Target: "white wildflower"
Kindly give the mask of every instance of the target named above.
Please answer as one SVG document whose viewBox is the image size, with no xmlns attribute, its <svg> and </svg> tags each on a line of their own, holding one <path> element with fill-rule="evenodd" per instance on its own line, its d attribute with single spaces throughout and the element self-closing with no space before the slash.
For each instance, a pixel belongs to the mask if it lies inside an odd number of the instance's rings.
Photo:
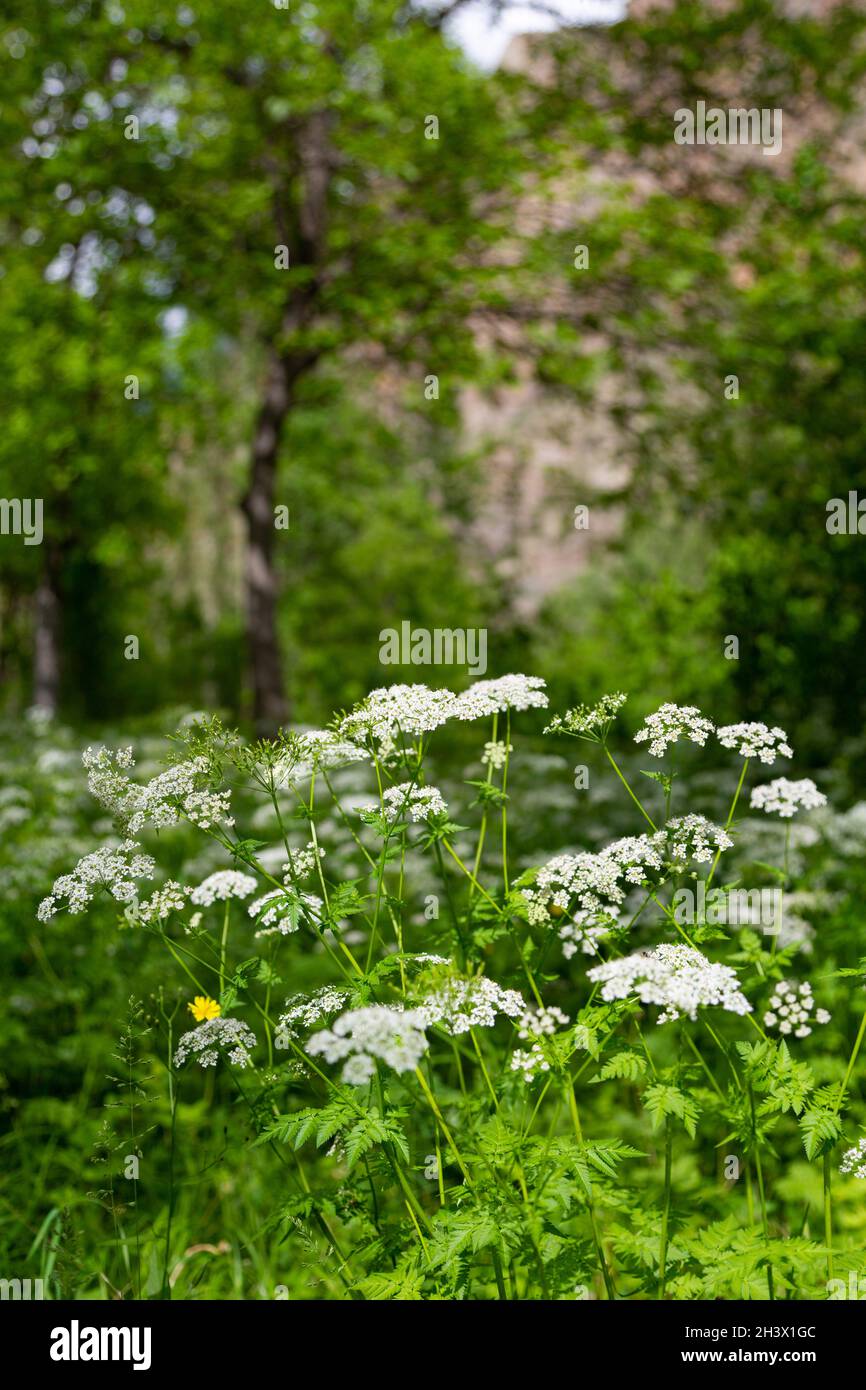
<svg viewBox="0 0 866 1390">
<path fill-rule="evenodd" d="M 210 906 L 216 901 L 226 901 L 232 898 L 244 899 L 254 892 L 258 886 L 255 878 L 235 870 L 224 870 L 213 873 L 190 892 L 190 898 L 193 903 L 200 906 Z"/>
<path fill-rule="evenodd" d="M 794 910 L 796 905 L 804 901 L 808 903 L 818 895 L 805 893 L 782 894 L 779 928 L 776 937 L 777 950 L 781 950 L 793 946 L 807 955 L 812 954 L 815 929 L 811 923 Z"/>
<path fill-rule="evenodd" d="M 408 814 L 413 822 L 427 821 L 432 817 L 447 814 L 447 805 L 440 791 L 434 786 L 414 786 L 410 781 L 387 789 L 383 795 L 383 812 L 386 822 L 390 825 L 394 825 Z M 359 809 L 365 814 L 376 814 L 381 810 L 377 805 L 369 804 Z"/>
<path fill-rule="evenodd" d="M 740 1016 L 751 1012 L 752 1006 L 741 992 L 737 975 L 731 967 L 712 963 L 697 949 L 677 944 L 664 944 L 646 952 L 641 952 L 594 967 L 587 972 L 589 979 L 602 983 L 602 998 L 609 1001 L 635 995 L 644 1003 L 661 1005 L 663 1010 L 658 1019 L 659 1024 L 672 1021 L 684 1015 L 695 1018 L 698 1007 L 719 1006 Z"/>
<path fill-rule="evenodd" d="M 556 856 L 540 869 L 532 885 L 521 889 L 528 908 L 528 920 L 535 925 L 548 925 L 551 919 L 570 917 L 558 928 L 567 960 L 580 948 L 587 954 L 596 954 L 596 943 L 609 932 L 621 914 L 621 906 L 631 888 L 647 882 L 651 875 L 664 869 L 661 848 L 667 841 L 662 831 L 652 836 L 646 835 L 627 837 L 614 842 L 600 853 L 567 854 Z"/>
<path fill-rule="evenodd" d="M 342 1072 L 342 1079 L 346 1085 L 359 1086 L 365 1085 L 375 1073 L 375 1062 L 373 1057 L 366 1053 L 354 1053 L 346 1059 Z"/>
<path fill-rule="evenodd" d="M 823 830 L 831 846 L 837 853 L 846 857 L 863 856 L 866 851 L 866 801 L 859 801 L 846 812 L 829 814 L 824 821 Z"/>
<path fill-rule="evenodd" d="M 453 717 L 457 697 L 447 689 L 434 690 L 423 684 L 398 684 L 375 689 L 338 723 L 339 734 L 350 738 L 367 736 L 382 740 L 391 740 L 397 731 L 412 735 L 428 732 L 444 724 L 448 718 Z"/>
<path fill-rule="evenodd" d="M 697 707 L 665 703 L 654 713 L 647 717 L 644 724 L 634 737 L 634 741 L 640 743 L 649 740 L 649 751 L 653 756 L 663 757 L 668 746 L 675 743 L 682 737 L 703 747 L 714 728 L 710 720 L 706 719 Z"/>
<path fill-rule="evenodd" d="M 149 899 L 139 905 L 137 914 L 140 921 L 147 923 L 163 920 L 175 912 L 183 911 L 186 906 L 186 898 L 189 893 L 189 889 L 170 879 L 162 887 L 155 891 Z"/>
<path fill-rule="evenodd" d="M 429 1046 L 424 1031 L 425 1021 L 420 1011 L 376 1005 L 350 1011 L 337 1019 L 332 1028 L 315 1033 L 307 1042 L 307 1051 L 314 1055 L 323 1055 L 328 1062 L 346 1061 L 341 1078 L 348 1084 L 361 1085 L 372 1076 L 377 1058 L 399 1073 L 414 1071 Z"/>
<path fill-rule="evenodd" d="M 571 959 L 579 950 L 588 955 L 598 955 L 597 943 L 606 937 L 614 924 L 614 915 L 619 916 L 619 909 L 611 909 L 609 920 L 595 912 L 575 911 L 570 920 L 565 922 L 559 927 L 558 936 L 562 944 L 562 952 L 566 960 Z"/>
<path fill-rule="evenodd" d="M 25 717 L 33 732 L 37 735 L 44 734 L 52 725 L 54 717 L 50 710 L 42 706 L 29 706 L 25 712 Z"/>
<path fill-rule="evenodd" d="M 325 857 L 325 850 L 310 840 L 305 849 L 295 849 L 289 851 L 290 857 L 289 861 L 282 864 L 281 869 L 286 883 L 302 878 L 311 873 L 321 859 Z"/>
<path fill-rule="evenodd" d="M 134 840 L 125 840 L 117 848 L 105 847 L 84 856 L 70 873 L 59 877 L 55 882 L 50 895 L 40 903 L 37 913 L 39 921 L 47 921 L 65 904 L 71 913 L 79 913 L 85 909 L 99 888 L 106 888 L 117 901 L 132 904 L 137 894 L 135 879 L 153 878 L 156 866 L 151 856 L 135 852 L 141 849 Z"/>
<path fill-rule="evenodd" d="M 697 863 L 709 862 L 714 856 L 715 851 L 728 849 L 733 846 L 733 840 L 726 830 L 715 825 L 698 813 L 671 819 L 664 827 L 664 832 L 667 837 L 670 857 L 675 864 L 682 864 L 690 860 Z"/>
<path fill-rule="evenodd" d="M 786 732 L 777 726 L 770 728 L 762 722 L 745 722 L 722 727 L 717 730 L 717 736 L 723 747 L 737 750 L 742 757 L 747 758 L 758 757 L 762 763 L 772 764 L 778 756 L 793 757 L 793 749 L 788 745 Z"/>
<path fill-rule="evenodd" d="M 531 708 L 547 708 L 548 698 L 544 691 L 546 683 L 543 678 L 518 674 L 511 674 L 496 679 L 476 681 L 469 689 L 456 697 L 454 716 L 461 720 L 469 720 L 505 712 L 509 709 L 521 711 Z"/>
<path fill-rule="evenodd" d="M 831 1015 L 824 1009 L 818 1009 L 811 1018 L 815 1005 L 811 985 L 807 982 L 800 983 L 783 979 L 776 985 L 763 1021 L 766 1028 L 777 1028 L 782 1035 L 793 1035 L 798 1038 L 805 1038 L 812 1033 L 811 1023 L 823 1024 L 830 1021 Z"/>
<path fill-rule="evenodd" d="M 839 1171 L 844 1174 L 852 1173 L 857 1178 L 866 1179 L 866 1137 L 860 1139 L 856 1145 L 846 1151 L 841 1162 Z"/>
<path fill-rule="evenodd" d="M 792 818 L 799 809 L 812 810 L 827 804 L 827 797 L 819 791 L 812 779 L 806 778 L 795 781 L 780 777 L 767 784 L 753 788 L 751 795 L 751 809 L 759 809 L 768 814 L 777 814 L 782 818 Z"/>
<path fill-rule="evenodd" d="M 518 1022 L 518 1035 L 521 1040 L 527 1041 L 531 1040 L 535 1041 L 543 1037 L 550 1036 L 556 1032 L 557 1028 L 567 1026 L 569 1022 L 568 1016 L 556 1006 L 543 1006 L 536 1009 L 527 1010 Z"/>
<path fill-rule="evenodd" d="M 513 750 L 513 745 L 500 741 L 489 741 L 484 744 L 484 749 L 481 759 L 482 764 L 488 766 L 494 770 L 500 770 L 505 764 L 507 758 Z"/>
<path fill-rule="evenodd" d="M 288 1038 L 296 1038 L 301 1027 L 308 1029 L 321 1019 L 339 1012 L 348 998 L 348 991 L 329 985 L 323 987 L 309 995 L 301 993 L 293 995 L 286 1000 L 284 1012 L 280 1015 L 275 1032 L 275 1042 L 278 1047 L 286 1047 Z"/>
<path fill-rule="evenodd" d="M 830 895 L 822 892 L 808 891 L 785 893 L 778 889 L 733 889 L 726 896 L 728 925 L 753 926 L 765 929 L 772 923 L 777 949 L 781 950 L 791 945 L 806 953 L 811 953 L 815 931 L 809 922 L 799 915 L 798 909 L 806 908 L 810 911 L 822 906 L 826 909 L 830 904 Z"/>
<path fill-rule="evenodd" d="M 191 823 L 201 829 L 206 830 L 215 825 L 233 826 L 234 822 L 229 813 L 229 805 L 230 795 L 228 791 L 192 790 L 183 794 L 181 798 L 181 806 L 184 814 Z"/>
<path fill-rule="evenodd" d="M 641 885 L 647 881 L 652 871 L 661 871 L 663 867 L 663 848 L 665 844 L 664 832 L 656 832 L 652 835 L 645 834 L 624 837 L 612 843 L 601 852 L 603 856 L 614 861 L 621 869 L 624 880 L 630 885 Z"/>
<path fill-rule="evenodd" d="M 498 1013 L 514 1018 L 523 1016 L 526 1011 L 525 1001 L 517 991 L 505 989 L 487 977 L 480 976 L 467 980 L 451 979 L 420 1001 L 418 1011 L 427 1026 L 438 1025 L 452 1035 L 462 1034 L 475 1027 L 493 1027 Z"/>
<path fill-rule="evenodd" d="M 603 916 L 608 925 L 618 915 L 625 893 L 620 884 L 621 870 L 615 860 L 604 855 L 585 852 L 576 855 L 564 854 L 556 856 L 539 870 L 532 885 L 520 889 L 527 904 L 529 922 L 534 925 L 547 925 L 551 917 L 562 918 L 575 903 L 574 915 Z"/>
<path fill-rule="evenodd" d="M 556 1033 L 558 1028 L 567 1026 L 569 1022 L 568 1016 L 556 1006 L 543 1006 L 526 1012 L 517 1025 L 519 1038 L 531 1044 L 529 1048 L 515 1051 L 510 1059 L 510 1069 L 521 1073 L 528 1084 L 539 1075 L 548 1072 L 556 1059 L 553 1051 L 546 1044 L 546 1040 Z M 577 1028 L 573 1040 L 574 1048 L 586 1048 L 586 1030 Z"/>
<path fill-rule="evenodd" d="M 208 773 L 208 761 L 201 756 L 173 766 L 143 785 L 137 785 L 123 775 L 123 771 L 133 765 L 131 749 L 123 749 L 113 755 L 104 747 L 86 749 L 81 757 L 88 772 L 88 786 L 94 796 L 130 834 L 138 833 L 147 823 L 159 828 L 177 824 L 183 815 L 199 828 L 207 829 L 216 824 L 232 825 L 233 821 L 229 814 L 229 792 L 214 791 L 204 787 Z"/>
<path fill-rule="evenodd" d="M 550 1064 L 539 1045 L 535 1043 L 530 1049 L 516 1050 L 512 1055 L 510 1061 L 510 1070 L 520 1072 L 527 1083 L 532 1082 L 538 1075 L 550 1071 Z"/>
<path fill-rule="evenodd" d="M 256 1044 L 256 1039 L 250 1028 L 239 1019 L 217 1017 L 206 1020 L 180 1038 L 174 1059 L 175 1066 L 181 1066 L 189 1056 L 194 1056 L 202 1067 L 215 1066 L 221 1050 L 228 1055 L 228 1060 L 243 1068 L 251 1064 L 250 1053 Z"/>
</svg>

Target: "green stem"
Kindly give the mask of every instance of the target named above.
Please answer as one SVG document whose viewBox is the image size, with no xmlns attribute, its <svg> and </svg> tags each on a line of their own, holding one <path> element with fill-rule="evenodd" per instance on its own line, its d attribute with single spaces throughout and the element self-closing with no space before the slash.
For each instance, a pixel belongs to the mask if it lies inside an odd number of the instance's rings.
<svg viewBox="0 0 866 1390">
<path fill-rule="evenodd" d="M 728 830 L 732 824 L 735 812 L 750 760 L 746 758 L 743 763 L 741 773 L 724 828 Z M 713 879 L 722 851 L 720 847 L 716 852 L 713 863 L 704 887 L 708 888 Z"/>
<path fill-rule="evenodd" d="M 672 1134 L 670 1117 L 666 1121 L 665 1158 L 664 1194 L 664 1202 L 660 1242 L 659 1267 L 659 1287 L 658 1296 L 659 1300 L 664 1300 L 666 1283 L 666 1268 L 671 1198 Z"/>
<path fill-rule="evenodd" d="M 458 953 L 458 962 L 461 969 L 465 968 L 467 957 L 467 943 L 462 932 L 459 914 L 453 900 L 451 889 L 441 850 L 440 842 L 436 840 L 433 845 L 434 856 L 443 886 L 447 904 L 452 921 Z M 457 861 L 464 870 L 468 872 L 454 853 L 447 841 L 443 841 L 445 847 Z"/>
<path fill-rule="evenodd" d="M 473 869 L 473 878 L 477 880 L 480 869 L 483 847 L 486 834 L 488 811 L 488 803 L 485 799 L 483 805 L 481 822 Z M 495 743 L 497 739 L 498 713 L 493 713 L 491 743 Z M 486 783 L 488 787 L 492 782 L 493 770 L 493 764 L 489 761 L 487 765 Z M 470 901 L 475 891 L 475 884 L 470 885 L 469 895 Z"/>
<path fill-rule="evenodd" d="M 825 1242 L 827 1250 L 827 1272 L 828 1280 L 832 1280 L 834 1276 L 833 1248 L 832 1209 L 831 1173 L 830 1153 L 828 1149 L 823 1156 L 823 1181 Z"/>
<path fill-rule="evenodd" d="M 350 835 L 356 846 L 367 860 L 371 868 L 376 868 L 376 862 L 362 842 L 353 825 L 343 808 L 328 777 L 326 772 L 323 768 L 322 775 L 331 796 L 334 805 L 344 827 Z"/>
<path fill-rule="evenodd" d="M 789 862 L 792 823 L 788 819 L 785 829 L 785 839 L 783 869 L 784 875 L 782 893 L 787 891 L 789 880 Z M 780 906 L 780 911 L 774 921 L 770 952 L 771 958 L 775 956 L 781 924 L 782 910 Z"/>
<path fill-rule="evenodd" d="M 226 898 L 223 925 L 220 946 L 219 971 L 219 979 L 220 997 L 221 999 L 225 991 L 225 967 L 228 933 L 230 913 L 230 898 Z"/>
<path fill-rule="evenodd" d="M 864 1012 L 848 1064 L 846 1072 L 835 1108 L 836 1113 L 838 1113 L 846 1094 L 850 1080 L 866 1031 L 866 1010 Z"/>
<path fill-rule="evenodd" d="M 508 1301 L 508 1296 L 504 1285 L 502 1268 L 500 1256 L 495 1249 L 493 1252 L 493 1263 L 498 1293 L 499 1301 Z"/>
<path fill-rule="evenodd" d="M 611 1302 L 616 1299 L 616 1292 L 606 1259 L 598 1228 L 593 1199 L 588 1194 L 587 1201 L 593 1238 L 597 1253 L 608 1298 Z M 569 1085 L 567 1089 L 569 1109 L 578 1143 L 582 1148 L 584 1144 L 575 1093 L 573 1085 Z"/>
<path fill-rule="evenodd" d="M 705 1072 L 710 1083 L 716 1092 L 720 1099 L 724 1099 L 724 1094 L 702 1054 L 689 1033 L 684 1033 L 685 1038 Z"/>
<path fill-rule="evenodd" d="M 502 867 L 505 897 L 509 891 L 508 861 L 507 850 L 507 782 L 509 763 L 510 737 L 510 706 L 506 713 L 505 754 L 501 789 L 502 795 L 501 811 L 502 815 L 501 837 L 502 855 Z"/>
<path fill-rule="evenodd" d="M 415 1073 L 427 1100 L 442 1130 L 443 1135 L 462 1173 L 467 1186 L 472 1187 L 471 1177 L 433 1094 L 420 1068 L 416 1066 Z"/>
<path fill-rule="evenodd" d="M 656 825 L 631 787 L 629 783 L 623 774 L 605 742 L 603 746 L 607 757 L 619 779 L 622 783 L 631 799 L 637 807 L 654 832 L 658 829 Z"/>
<path fill-rule="evenodd" d="M 486 890 L 475 878 L 472 872 L 460 858 L 447 840 L 443 840 L 442 844 L 464 874 L 468 876 L 482 896 L 490 902 L 497 912 L 501 911 L 499 906 Z M 542 997 L 532 972 L 527 962 L 516 931 L 508 927 L 517 950 L 532 993 L 539 1007 L 543 1007 Z M 441 861 L 441 850 L 438 855 Z M 435 847 L 438 850 L 438 841 Z"/>
<path fill-rule="evenodd" d="M 751 1111 L 756 1173 L 758 1185 L 762 1222 L 762 1228 L 765 1242 L 769 1242 L 769 1227 L 763 1171 L 760 1149 L 757 1135 L 754 1098 L 751 1086 L 748 1087 L 748 1095 Z M 775 1301 L 772 1264 L 767 1264 L 767 1274 L 768 1292 L 770 1301 Z"/>
</svg>

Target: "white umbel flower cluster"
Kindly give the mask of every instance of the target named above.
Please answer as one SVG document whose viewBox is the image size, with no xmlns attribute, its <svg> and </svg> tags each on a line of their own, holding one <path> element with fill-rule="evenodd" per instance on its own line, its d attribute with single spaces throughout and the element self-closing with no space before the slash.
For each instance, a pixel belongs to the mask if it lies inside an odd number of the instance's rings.
<svg viewBox="0 0 866 1390">
<path fill-rule="evenodd" d="M 736 749 L 742 757 L 750 759 L 756 757 L 765 764 L 772 764 L 778 756 L 793 757 L 793 751 L 787 741 L 787 734 L 779 726 L 769 727 L 761 722 L 744 722 L 721 727 L 717 731 L 717 737 L 722 746 L 729 749 Z"/>
<path fill-rule="evenodd" d="M 255 878 L 235 870 L 216 871 L 190 891 L 190 900 L 198 906 L 210 906 L 216 901 L 224 902 L 233 898 L 244 899 L 254 892 L 258 886 Z"/>
<path fill-rule="evenodd" d="M 298 931 L 302 919 L 306 918 L 315 926 L 320 919 L 323 907 L 322 900 L 315 895 L 306 893 L 297 894 L 291 890 L 275 889 L 252 902 L 247 909 L 249 916 L 257 919 L 260 929 L 255 933 L 256 937 L 277 934 L 286 935 Z"/>
<path fill-rule="evenodd" d="M 280 867 L 284 876 L 284 880 L 287 884 L 293 880 L 302 878 L 311 873 L 317 866 L 319 861 L 325 857 L 325 850 L 310 840 L 305 849 L 294 849 L 289 851 L 291 858 Z"/>
<path fill-rule="evenodd" d="M 725 829 L 717 826 L 698 813 L 668 820 L 665 827 L 670 858 L 677 865 L 691 861 L 701 863 L 709 862 L 717 851 L 731 848 L 734 842 Z"/>
<path fill-rule="evenodd" d="M 104 847 L 83 857 L 71 872 L 56 878 L 50 895 L 43 899 L 37 911 L 37 918 L 43 922 L 49 921 L 64 904 L 70 913 L 79 913 L 86 909 L 98 889 L 105 888 L 119 902 L 132 903 L 137 895 L 135 880 L 153 878 L 156 866 L 151 856 L 139 852 L 140 846 L 133 840 L 125 840 L 116 848 Z"/>
<path fill-rule="evenodd" d="M 649 752 L 656 757 L 663 757 L 668 746 L 676 743 L 682 737 L 703 747 L 714 728 L 712 722 L 703 716 L 697 707 L 665 703 L 654 713 L 647 717 L 644 724 L 634 737 L 634 741 L 638 743 L 649 741 Z"/>
<path fill-rule="evenodd" d="M 678 944 L 664 944 L 646 952 L 641 952 L 594 967 L 587 972 L 589 980 L 602 983 L 602 998 L 609 1001 L 636 995 L 643 1003 L 663 1006 L 658 1021 L 659 1025 L 686 1015 L 694 1020 L 698 1007 L 717 1006 L 739 1015 L 750 1013 L 753 1007 L 739 989 L 739 981 L 734 968 L 710 962 L 698 949 Z"/>
<path fill-rule="evenodd" d="M 286 1000 L 284 1012 L 280 1015 L 275 1033 L 275 1046 L 282 1048 L 287 1047 L 287 1039 L 297 1037 L 300 1028 L 308 1029 L 323 1018 L 332 1016 L 340 1011 L 349 996 L 347 991 L 329 985 L 321 988 L 310 995 L 299 993 L 291 996 Z"/>
<path fill-rule="evenodd" d="M 528 907 L 528 920 L 535 925 L 548 925 L 551 917 L 560 918 L 570 911 L 571 920 L 562 924 L 559 931 L 564 955 L 569 959 L 579 948 L 588 954 L 595 954 L 597 941 L 608 932 L 621 913 L 621 906 L 630 887 L 646 882 L 651 873 L 663 869 L 662 847 L 666 837 L 660 832 L 653 836 L 626 837 L 615 842 L 599 853 L 564 854 L 555 857 L 542 867 L 532 885 L 521 890 Z"/>
<path fill-rule="evenodd" d="M 846 1151 L 841 1162 L 839 1171 L 844 1174 L 852 1174 L 859 1179 L 866 1179 L 866 1137 L 860 1139 L 856 1145 Z"/>
<path fill-rule="evenodd" d="M 553 1035 L 559 1027 L 566 1027 L 569 1022 L 568 1016 L 556 1006 L 544 1006 L 526 1011 L 517 1024 L 518 1036 L 523 1041 L 534 1040 Z"/>
<path fill-rule="evenodd" d="M 418 1011 L 426 1026 L 438 1025 L 451 1035 L 462 1034 L 475 1027 L 493 1027 L 498 1013 L 514 1018 L 524 1016 L 527 1005 L 518 991 L 505 989 L 483 975 L 468 980 L 452 979 L 419 1002 Z"/>
<path fill-rule="evenodd" d="M 550 918 L 571 917 L 558 929 L 567 960 L 580 948 L 587 954 L 595 954 L 598 940 L 605 936 L 620 916 L 629 889 L 664 880 L 667 863 L 679 872 L 687 862 L 709 862 L 715 851 L 730 848 L 733 842 L 727 832 L 700 815 L 693 814 L 670 820 L 662 830 L 617 840 L 598 853 L 556 856 L 540 869 L 533 884 L 520 890 L 528 906 L 528 920 L 535 925 L 549 925 Z"/>
<path fill-rule="evenodd" d="M 203 786 L 208 772 L 207 760 L 200 757 L 172 766 L 144 785 L 135 784 L 124 775 L 124 770 L 133 766 L 132 749 L 123 749 L 114 755 L 104 747 L 86 749 L 81 758 L 88 771 L 88 786 L 95 798 L 112 814 L 127 833 L 136 834 L 148 823 L 159 829 L 177 824 L 183 816 L 203 830 L 217 824 L 233 825 L 229 812 L 229 792 L 213 791 Z"/>
<path fill-rule="evenodd" d="M 325 1029 L 312 1036 L 307 1043 L 307 1051 L 314 1055 L 321 1055 L 330 1063 L 345 1061 L 341 1079 L 349 1085 L 363 1085 L 374 1073 L 376 1059 L 380 1060 L 399 1073 L 414 1071 L 427 1049 L 427 1040 L 424 1032 L 425 1022 L 420 1011 L 377 1005 L 350 1011 L 338 1018 L 331 1029 Z"/>
<path fill-rule="evenodd" d="M 423 684 L 397 684 L 375 689 L 347 715 L 340 721 L 338 729 L 341 736 L 354 737 L 370 737 L 388 742 L 400 731 L 414 736 L 437 729 L 454 715 L 456 696 L 447 689 L 434 690 Z"/>
<path fill-rule="evenodd" d="M 336 724 L 336 737 L 343 739 L 376 739 L 389 751 L 398 733 L 417 735 L 432 731 L 450 719 L 471 720 L 512 710 L 521 711 L 531 708 L 546 708 L 548 703 L 544 678 L 517 674 L 510 674 L 496 679 L 477 681 L 459 695 L 447 689 L 433 689 L 423 684 L 399 684 L 375 689 Z"/>
<path fill-rule="evenodd" d="M 388 825 L 394 825 L 408 814 L 413 822 L 427 821 L 434 816 L 447 814 L 447 805 L 440 791 L 434 786 L 415 786 L 410 781 L 384 790 L 382 812 Z M 380 810 L 379 806 L 368 804 L 360 809 L 366 814 L 377 814 Z"/>
<path fill-rule="evenodd" d="M 537 1076 L 550 1071 L 550 1065 L 540 1046 L 536 1043 L 530 1049 L 519 1049 L 512 1053 L 509 1065 L 510 1070 L 520 1073 L 527 1084 L 535 1080 Z"/>
<path fill-rule="evenodd" d="M 640 885 L 646 882 L 651 871 L 660 871 L 663 866 L 663 851 L 665 844 L 664 832 L 657 832 L 652 835 L 627 836 L 613 842 L 602 851 L 603 855 L 612 860 L 619 866 L 624 880 L 628 885 Z"/>
<path fill-rule="evenodd" d="M 242 1068 L 251 1064 L 250 1053 L 256 1044 L 255 1036 L 247 1024 L 238 1019 L 217 1017 L 205 1021 L 181 1037 L 175 1053 L 174 1064 L 179 1067 L 192 1055 L 202 1067 L 215 1066 L 221 1051 L 227 1054 L 229 1061 Z"/>
<path fill-rule="evenodd" d="M 812 1018 L 815 1003 L 809 982 L 800 983 L 783 979 L 776 986 L 763 1020 L 766 1028 L 777 1028 L 781 1034 L 804 1038 L 811 1035 L 811 1023 L 826 1024 L 832 1016 L 824 1009 L 818 1009 Z"/>
<path fill-rule="evenodd" d="M 499 770 L 504 766 L 508 756 L 513 750 L 513 745 L 500 741 L 486 741 L 481 759 L 482 764 L 488 766 L 494 770 Z"/>
<path fill-rule="evenodd" d="M 137 915 L 139 920 L 147 924 L 165 919 L 173 913 L 183 911 L 186 905 L 186 897 L 190 890 L 175 881 L 169 880 L 146 901 L 139 905 Z"/>
<path fill-rule="evenodd" d="M 569 1019 L 557 1006 L 544 1006 L 537 1009 L 528 1010 L 517 1024 L 519 1039 L 532 1043 L 529 1049 L 515 1050 L 510 1060 L 510 1069 L 520 1073 L 528 1084 L 541 1074 L 550 1071 L 550 1063 L 543 1047 L 543 1040 L 553 1035 L 559 1027 L 567 1026 Z"/>
<path fill-rule="evenodd" d="M 511 674 L 495 679 L 477 681 L 464 692 L 455 697 L 454 717 L 461 720 L 470 720 L 505 712 L 510 709 L 520 711 L 532 708 L 546 708 L 549 702 L 545 690 L 546 683 L 543 678 L 518 674 Z"/>
<path fill-rule="evenodd" d="M 785 819 L 793 817 L 800 809 L 811 810 L 826 805 L 828 799 L 817 787 L 812 779 L 806 778 L 794 781 L 780 776 L 767 784 L 753 788 L 751 795 L 751 808 L 761 810 L 768 814 L 776 814 Z"/>
<path fill-rule="evenodd" d="M 540 869 L 532 885 L 521 890 L 528 907 L 528 920 L 534 925 L 546 925 L 551 915 L 558 917 L 564 915 L 573 900 L 576 904 L 575 917 L 581 914 L 587 917 L 602 915 L 606 918 L 615 918 L 625 894 L 619 883 L 621 874 L 620 867 L 611 856 L 584 852 L 576 855 L 566 854 L 556 856 Z"/>
</svg>

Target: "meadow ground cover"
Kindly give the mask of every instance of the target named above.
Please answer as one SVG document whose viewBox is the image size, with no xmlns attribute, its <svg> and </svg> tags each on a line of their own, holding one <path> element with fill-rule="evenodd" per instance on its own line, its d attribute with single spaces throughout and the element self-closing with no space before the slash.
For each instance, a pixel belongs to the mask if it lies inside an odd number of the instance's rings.
<svg viewBox="0 0 866 1390">
<path fill-rule="evenodd" d="M 754 722 L 718 727 L 696 707 L 663 704 L 629 737 L 622 727 L 623 694 L 555 715 L 540 677 L 480 680 L 459 694 L 412 684 L 378 689 L 327 727 L 249 743 L 214 717 L 184 717 L 169 746 L 148 730 L 88 745 L 42 718 L 26 743 L 4 741 L 2 953 L 7 979 L 4 1168 L 14 1176 L 1 1208 L 5 1266 L 44 1281 L 51 1297 L 404 1299 L 837 1299 L 866 1283 L 863 1064 L 866 1000 L 861 908 L 866 808 L 834 808 L 832 792 L 796 769 L 796 731 Z"/>
</svg>

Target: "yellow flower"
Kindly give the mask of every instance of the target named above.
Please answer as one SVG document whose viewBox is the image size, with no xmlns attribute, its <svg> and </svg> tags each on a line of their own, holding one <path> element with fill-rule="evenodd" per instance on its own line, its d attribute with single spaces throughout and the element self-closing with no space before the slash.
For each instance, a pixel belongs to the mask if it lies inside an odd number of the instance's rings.
<svg viewBox="0 0 866 1390">
<path fill-rule="evenodd" d="M 187 1005 L 197 1022 L 202 1022 L 209 1019 L 219 1017 L 221 1012 L 220 1004 L 206 996 L 196 996 L 193 1002 Z"/>
</svg>

